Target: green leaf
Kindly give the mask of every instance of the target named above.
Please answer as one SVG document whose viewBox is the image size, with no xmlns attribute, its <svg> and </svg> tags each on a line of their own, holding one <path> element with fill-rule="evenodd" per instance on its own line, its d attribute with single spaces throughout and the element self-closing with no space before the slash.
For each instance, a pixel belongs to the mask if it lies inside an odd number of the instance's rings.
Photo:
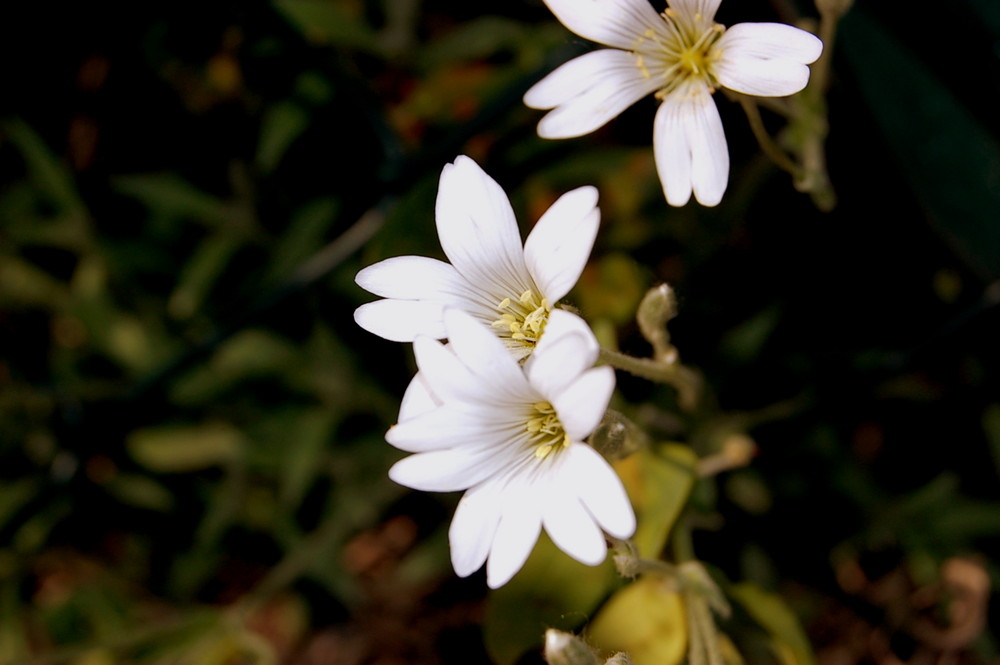
<svg viewBox="0 0 1000 665">
<path fill-rule="evenodd" d="M 765 591 L 752 583 L 747 582 L 732 586 L 728 591 L 769 634 L 772 640 L 771 647 L 776 657 L 785 665 L 814 665 L 815 659 L 809 642 L 797 618 L 780 596 Z"/>
<path fill-rule="evenodd" d="M 997 222 L 997 211 L 1000 207 L 1000 144 L 927 68 L 888 32 L 858 7 L 843 20 L 842 46 L 851 61 L 862 92 L 907 178 L 915 195 L 923 204 L 930 220 L 950 244 L 986 279 L 1000 278 L 1000 226 Z"/>
<path fill-rule="evenodd" d="M 265 111 L 262 119 L 260 135 L 257 148 L 256 163 L 261 172 L 269 173 L 275 169 L 291 144 L 301 135 L 308 125 L 309 115 L 301 106 L 290 100 L 283 100 L 274 104 Z"/>
<path fill-rule="evenodd" d="M 163 485 L 144 475 L 120 472 L 103 484 L 104 489 L 110 494 L 123 503 L 140 508 L 161 512 L 168 512 L 174 507 L 174 497 Z"/>
<path fill-rule="evenodd" d="M 133 459 L 146 468 L 158 472 L 190 472 L 221 465 L 237 457 L 245 444 L 243 435 L 228 423 L 216 422 L 190 426 L 159 426 L 134 431 L 127 439 L 127 448 Z"/>
<path fill-rule="evenodd" d="M 225 221 L 227 214 L 226 205 L 217 198 L 200 190 L 187 181 L 172 173 L 124 176 L 115 179 L 112 184 L 118 192 L 137 199 L 145 205 L 154 216 L 165 216 L 173 218 L 187 218 L 215 224 Z"/>
<path fill-rule="evenodd" d="M 363 18 L 344 9 L 342 4 L 329 0 L 276 0 L 275 6 L 303 35 L 309 41 L 316 44 L 333 45 L 377 53 L 378 49 L 376 34 Z"/>
<path fill-rule="evenodd" d="M 71 214 L 82 220 L 86 217 L 86 209 L 78 194 L 70 169 L 60 160 L 56 158 L 38 135 L 21 119 L 9 119 L 0 124 L 0 129 L 15 145 L 21 153 L 26 163 L 30 179 L 50 200 L 61 212 Z"/>
<path fill-rule="evenodd" d="M 168 301 L 167 309 L 171 316 L 177 319 L 186 319 L 192 316 L 202 305 L 207 295 L 215 283 L 225 270 L 232 257 L 245 242 L 242 238 L 224 228 L 218 232 L 205 238 L 198 246 L 182 268 L 175 288 Z"/>
<path fill-rule="evenodd" d="M 557 548 L 543 533 L 534 550 L 520 572 L 506 585 L 492 592 L 487 601 L 484 620 L 484 636 L 487 649 L 493 660 L 500 665 L 512 665 L 528 650 L 541 645 L 545 630 L 552 627 L 571 631 L 581 624 L 614 586 L 618 578 L 610 558 L 597 567 L 590 567 L 576 561 Z"/>
<path fill-rule="evenodd" d="M 587 641 L 606 652 L 623 651 L 627 652 L 635 665 L 676 665 L 683 660 L 688 644 L 688 624 L 682 595 L 673 588 L 672 581 L 656 576 L 644 576 L 616 592 L 601 609 L 586 631 Z"/>
<path fill-rule="evenodd" d="M 694 467 L 698 458 L 689 447 L 679 444 L 663 444 L 654 450 L 643 450 L 614 464 L 624 483 L 636 512 L 638 525 L 633 540 L 641 557 L 658 559 L 675 523 L 686 504 L 696 478 Z"/>
</svg>

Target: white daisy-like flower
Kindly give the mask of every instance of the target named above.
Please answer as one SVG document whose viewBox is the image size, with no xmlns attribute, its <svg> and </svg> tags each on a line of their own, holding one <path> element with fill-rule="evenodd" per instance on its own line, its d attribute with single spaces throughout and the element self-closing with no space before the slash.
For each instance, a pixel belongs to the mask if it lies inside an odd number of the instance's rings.
<svg viewBox="0 0 1000 665">
<path fill-rule="evenodd" d="M 448 345 L 422 336 L 413 343 L 419 371 L 405 393 L 397 424 L 386 433 L 388 443 L 413 454 L 396 463 L 389 471 L 390 478 L 406 487 L 427 491 L 465 491 L 449 529 L 452 562 L 457 575 L 468 576 L 486 563 L 487 581 L 492 589 L 503 585 L 522 567 L 543 527 L 558 547 L 584 564 L 597 565 L 607 554 L 604 532 L 618 538 L 630 538 L 635 528 L 635 516 L 619 477 L 599 453 L 583 441 L 596 428 L 606 410 L 615 383 L 611 367 L 593 367 L 599 348 L 583 320 L 563 310 L 552 311 L 544 338 L 524 364 L 519 364 L 495 335 L 467 314 L 450 308 L 443 316 Z"/>
<path fill-rule="evenodd" d="M 821 40 L 806 31 L 788 25 L 772 23 L 740 23 L 727 29 L 713 20 L 721 0 L 668 0 L 668 9 L 658 15 L 647 0 L 543 0 L 565 27 L 582 37 L 614 48 L 593 51 L 567 62 L 529 89 L 523 100 L 528 107 L 552 110 L 539 122 L 538 134 L 545 138 L 568 138 L 584 135 L 600 127 L 647 94 L 654 93 L 661 102 L 654 120 L 653 141 L 655 162 L 668 204 L 685 205 L 693 192 L 698 202 L 709 207 L 719 204 L 728 182 L 729 156 L 720 116 L 710 96 L 718 86 L 749 95 L 770 97 L 791 95 L 805 88 L 809 77 L 808 64 L 818 59 L 823 47 Z"/>
<path fill-rule="evenodd" d="M 511 205 L 502 188 L 469 157 L 461 156 L 442 170 L 436 205 L 436 223 L 441 246 L 451 263 L 420 256 L 393 257 L 359 271 L 355 281 L 363 288 L 386 299 L 363 305 L 355 311 L 355 321 L 368 331 L 393 341 L 413 341 L 419 334 L 438 339 L 446 337 L 442 315 L 445 307 L 461 309 L 492 328 L 518 360 L 528 356 L 542 335 L 554 306 L 574 286 L 585 266 L 596 236 L 600 215 L 597 205 L 597 189 L 586 185 L 562 195 L 538 221 L 523 245 Z"/>
</svg>

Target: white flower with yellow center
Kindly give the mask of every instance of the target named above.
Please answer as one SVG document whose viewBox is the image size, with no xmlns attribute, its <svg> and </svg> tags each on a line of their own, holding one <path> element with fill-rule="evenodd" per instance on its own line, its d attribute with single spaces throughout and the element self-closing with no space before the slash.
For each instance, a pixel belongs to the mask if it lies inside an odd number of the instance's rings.
<svg viewBox="0 0 1000 665">
<path fill-rule="evenodd" d="M 521 236 L 506 193 L 471 159 L 462 155 L 442 170 L 436 205 L 436 223 L 441 246 L 451 263 L 420 256 L 393 257 L 359 271 L 355 281 L 363 288 L 386 299 L 363 305 L 355 311 L 355 321 L 367 330 L 392 341 L 413 341 L 419 334 L 438 339 L 445 337 L 442 315 L 445 307 L 461 309 L 492 328 L 518 360 L 527 357 L 541 337 L 554 306 L 573 287 L 583 270 L 595 240 L 600 218 L 596 189 L 588 186 L 569 191 L 557 200 L 538 221 L 522 247 Z"/>
<path fill-rule="evenodd" d="M 492 589 L 503 585 L 522 567 L 543 527 L 558 547 L 584 564 L 597 565 L 607 554 L 604 532 L 618 538 L 630 538 L 635 528 L 634 513 L 618 476 L 600 454 L 583 441 L 599 425 L 615 385 L 613 369 L 593 366 L 599 350 L 595 339 L 581 319 L 560 309 L 551 312 L 546 333 L 526 362 L 521 366 L 489 330 L 463 312 L 450 309 L 443 316 L 448 345 L 420 336 L 413 345 L 419 370 L 403 398 L 398 423 L 387 432 L 386 440 L 397 448 L 413 453 L 390 468 L 389 477 L 402 485 L 424 491 L 466 491 L 459 504 L 449 530 L 453 566 L 458 575 L 467 576 L 486 563 L 487 581 Z"/>
<path fill-rule="evenodd" d="M 671 205 L 685 205 L 693 192 L 698 202 L 709 207 L 719 203 L 728 182 L 729 156 L 721 119 L 710 96 L 719 86 L 748 95 L 771 97 L 791 95 L 805 88 L 810 74 L 807 65 L 817 60 L 822 50 L 822 42 L 810 33 L 788 25 L 771 23 L 740 23 L 727 29 L 713 20 L 721 0 L 669 0 L 668 8 L 659 15 L 646 0 L 543 0 L 565 27 L 585 38 L 615 48 L 596 50 L 565 63 L 528 90 L 523 100 L 528 107 L 552 110 L 539 122 L 538 134 L 545 138 L 568 138 L 584 135 L 600 127 L 647 94 L 654 93 L 661 102 L 654 120 L 653 140 L 655 161 L 666 198 Z"/>
</svg>

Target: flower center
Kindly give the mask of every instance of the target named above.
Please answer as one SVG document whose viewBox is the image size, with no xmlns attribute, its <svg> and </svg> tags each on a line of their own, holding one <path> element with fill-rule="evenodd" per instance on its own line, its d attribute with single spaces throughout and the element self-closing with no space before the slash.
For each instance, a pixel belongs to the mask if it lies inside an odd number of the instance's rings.
<svg viewBox="0 0 1000 665">
<path fill-rule="evenodd" d="M 662 99 L 689 81 L 701 81 L 712 89 L 717 85 L 711 67 L 721 58 L 722 52 L 714 47 L 725 30 L 723 25 L 707 20 L 700 13 L 691 15 L 668 8 L 661 15 L 665 23 L 665 29 L 649 29 L 637 39 L 634 51 L 637 65 L 645 78 L 655 77 L 662 80 L 662 86 L 656 93 L 657 98 Z"/>
<path fill-rule="evenodd" d="M 541 336 L 552 308 L 548 300 L 539 296 L 532 289 L 528 289 L 520 295 L 518 299 L 505 298 L 497 305 L 497 309 L 501 314 L 499 318 L 492 322 L 492 327 L 496 329 L 503 340 L 510 346 L 525 346 L 532 347 L 537 343 Z"/>
<path fill-rule="evenodd" d="M 534 403 L 525 428 L 532 436 L 531 442 L 534 447 L 535 458 L 544 459 L 553 452 L 567 447 L 571 444 L 571 439 L 564 429 L 553 406 L 548 402 L 542 402 Z"/>
</svg>

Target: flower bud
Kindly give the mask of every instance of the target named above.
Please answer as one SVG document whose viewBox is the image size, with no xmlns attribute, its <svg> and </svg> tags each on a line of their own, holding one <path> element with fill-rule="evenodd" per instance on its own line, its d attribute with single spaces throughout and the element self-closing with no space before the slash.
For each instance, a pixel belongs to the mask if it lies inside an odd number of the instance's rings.
<svg viewBox="0 0 1000 665">
<path fill-rule="evenodd" d="M 550 628 L 546 632 L 545 636 L 544 655 L 546 662 L 550 665 L 601 665 L 601 661 L 595 650 L 588 645 L 581 639 L 571 633 Z"/>
<path fill-rule="evenodd" d="M 647 291 L 640 304 L 636 316 L 637 322 L 641 332 L 647 341 L 652 345 L 657 356 L 670 351 L 669 336 L 666 330 L 666 323 L 676 315 L 676 297 L 672 288 L 664 283 Z"/>
</svg>

